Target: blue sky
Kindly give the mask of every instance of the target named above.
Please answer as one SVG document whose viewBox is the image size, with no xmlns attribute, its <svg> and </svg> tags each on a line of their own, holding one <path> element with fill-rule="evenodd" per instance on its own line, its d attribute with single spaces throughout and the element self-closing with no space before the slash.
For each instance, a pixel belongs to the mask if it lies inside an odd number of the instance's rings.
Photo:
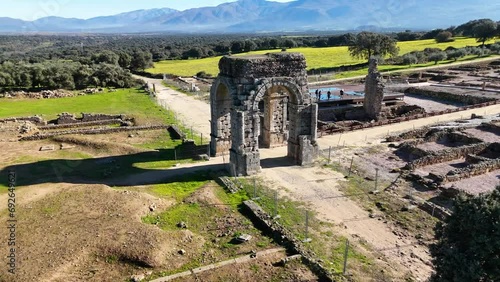
<svg viewBox="0 0 500 282">
<path fill-rule="evenodd" d="M 33 20 L 47 16 L 72 17 L 85 19 L 97 16 L 118 14 L 119 13 L 142 9 L 159 8 L 171 8 L 181 10 L 192 8 L 208 6 L 215 6 L 222 3 L 229 2 L 234 2 L 237 0 L 1 0 L 0 17 L 6 17 L 17 18 L 27 20 Z M 288 2 L 291 0 L 272 0 L 276 2 Z"/>
</svg>

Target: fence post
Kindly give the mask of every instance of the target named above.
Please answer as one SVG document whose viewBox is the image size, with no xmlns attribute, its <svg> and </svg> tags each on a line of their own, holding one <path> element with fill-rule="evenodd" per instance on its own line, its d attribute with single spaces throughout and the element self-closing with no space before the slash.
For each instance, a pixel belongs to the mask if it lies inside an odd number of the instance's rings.
<svg viewBox="0 0 500 282">
<path fill-rule="evenodd" d="M 348 176 L 347 175 L 348 179 L 351 175 L 353 163 L 354 157 L 352 157 L 349 169 Z"/>
<path fill-rule="evenodd" d="M 378 189 L 378 180 L 379 172 L 379 168 L 375 168 L 376 172 L 375 181 L 375 185 L 373 193 L 375 194 L 379 192 Z"/>
<path fill-rule="evenodd" d="M 332 147 L 330 145 L 329 149 L 328 162 L 329 165 L 331 161 L 331 151 Z"/>
<path fill-rule="evenodd" d="M 274 198 L 274 217 L 276 218 L 278 215 L 278 191 L 275 191 Z"/>
<path fill-rule="evenodd" d="M 309 213 L 307 209 L 306 212 L 305 217 L 306 215 L 305 222 L 305 238 L 303 242 L 306 243 L 313 241 L 311 240 L 313 239 L 309 238 L 308 233 L 309 217 Z"/>
<path fill-rule="evenodd" d="M 254 185 L 253 198 L 253 199 L 257 199 L 257 191 L 256 178 L 254 178 L 253 180 L 254 184 L 253 182 Z"/>
<path fill-rule="evenodd" d="M 177 150 L 178 149 L 174 148 L 174 158 L 177 162 Z"/>
<path fill-rule="evenodd" d="M 201 141 L 200 145 L 203 145 L 203 133 L 199 134 L 202 135 L 200 137 Z"/>
<path fill-rule="evenodd" d="M 346 239 L 346 243 L 344 257 L 344 258 L 343 275 L 346 275 L 347 271 L 347 263 L 348 257 L 349 245 L 349 241 L 350 240 Z"/>
</svg>

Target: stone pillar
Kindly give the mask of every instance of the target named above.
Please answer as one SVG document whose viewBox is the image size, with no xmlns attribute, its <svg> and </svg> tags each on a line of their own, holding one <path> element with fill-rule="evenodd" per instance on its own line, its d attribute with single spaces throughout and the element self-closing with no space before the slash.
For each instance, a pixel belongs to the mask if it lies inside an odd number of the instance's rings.
<svg viewBox="0 0 500 282">
<path fill-rule="evenodd" d="M 232 123 L 232 147 L 230 151 L 230 162 L 235 166 L 236 174 L 245 176 L 249 175 L 253 175 L 260 172 L 260 154 L 258 150 L 258 142 L 256 137 L 253 132 L 253 128 L 256 123 L 254 119 L 255 115 L 249 115 L 242 111 L 237 110 L 233 110 L 232 115 L 233 116 Z"/>
<path fill-rule="evenodd" d="M 311 165 L 318 156 L 319 148 L 316 140 L 317 136 L 317 122 L 318 108 L 317 104 L 307 105 L 292 105 L 290 107 L 290 112 L 291 118 L 294 117 L 296 125 L 291 125 L 290 137 L 288 143 L 288 156 L 294 159 L 297 165 Z"/>
<path fill-rule="evenodd" d="M 370 59 L 369 68 L 369 72 L 366 78 L 365 87 L 364 109 L 366 114 L 368 118 L 378 120 L 382 109 L 383 98 L 384 94 L 384 86 L 381 75 L 378 70 L 378 63 L 376 59 Z"/>
</svg>

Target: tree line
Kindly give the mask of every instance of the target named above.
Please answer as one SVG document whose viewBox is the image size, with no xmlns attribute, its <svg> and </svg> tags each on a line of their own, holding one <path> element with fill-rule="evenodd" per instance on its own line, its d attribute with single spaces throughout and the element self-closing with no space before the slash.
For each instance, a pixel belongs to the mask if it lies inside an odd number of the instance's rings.
<svg viewBox="0 0 500 282">
<path fill-rule="evenodd" d="M 352 57 L 367 58 L 371 56 L 392 57 L 393 62 L 408 65 L 441 59 L 445 56 L 452 59 L 461 57 L 464 53 L 495 52 L 497 46 L 490 46 L 490 51 L 479 51 L 474 49 L 414 52 L 410 54 L 398 57 L 397 41 L 424 39 L 449 40 L 454 36 L 467 36 L 474 37 L 484 45 L 486 41 L 499 35 L 500 31 L 499 23 L 488 19 L 480 19 L 467 22 L 459 26 L 423 32 L 408 31 L 384 34 L 369 32 L 306 36 L 262 35 L 205 35 L 201 36 L 137 35 L 0 35 L 0 87 L 51 87 L 63 86 L 76 89 L 84 87 L 85 83 L 89 86 L 112 86 L 129 85 L 131 78 L 129 72 L 141 72 L 153 65 L 155 61 L 178 59 L 201 58 L 247 52 L 256 50 L 285 49 L 300 47 L 321 47 L 348 46 Z M 88 79 L 80 79 L 78 71 L 85 74 Z M 105 77 L 104 67 L 109 69 L 109 78 Z M 39 73 L 43 74 L 45 82 L 40 82 Z M 66 74 L 58 74 L 63 70 Z"/>
<path fill-rule="evenodd" d="M 15 64 L 11 62 L 5 62 L 0 65 L 0 88 L 9 89 L 15 88 L 34 89 L 66 89 L 70 90 L 79 89 L 84 89 L 88 87 L 109 87 L 124 88 L 134 86 L 135 82 L 129 71 L 115 64 L 104 63 L 92 64 L 88 65 L 77 62 L 58 60 L 53 60 L 40 63 L 23 63 Z"/>
</svg>

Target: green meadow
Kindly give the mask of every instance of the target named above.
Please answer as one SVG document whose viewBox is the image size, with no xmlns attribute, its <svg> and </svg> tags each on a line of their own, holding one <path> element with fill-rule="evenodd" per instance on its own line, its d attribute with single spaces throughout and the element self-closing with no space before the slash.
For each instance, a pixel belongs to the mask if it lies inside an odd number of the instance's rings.
<svg viewBox="0 0 500 282">
<path fill-rule="evenodd" d="M 315 48 L 297 48 L 289 49 L 290 52 L 298 52 L 303 53 L 307 61 L 308 69 L 315 69 L 336 67 L 344 65 L 350 65 L 364 62 L 365 61 L 350 57 L 347 46 L 339 47 Z M 145 71 L 156 74 L 161 73 L 166 73 L 181 76 L 190 76 L 195 75 L 198 71 L 203 71 L 214 76 L 218 74 L 218 63 L 221 57 L 213 57 L 209 58 L 184 60 L 168 60 L 155 63 L 154 67 Z M 462 38 L 455 38 L 455 42 L 440 43 L 436 43 L 434 39 L 413 41 L 397 42 L 400 49 L 399 56 L 413 51 L 421 51 L 427 48 L 439 48 L 443 50 L 450 46 L 457 48 L 469 46 L 476 46 L 481 45 L 473 38 Z M 263 54 L 273 52 L 280 52 L 279 48 L 272 50 L 256 51 L 237 55 L 258 54 Z M 407 66 L 393 66 L 389 68 L 407 68 Z M 493 43 L 493 40 L 486 43 Z"/>
</svg>

